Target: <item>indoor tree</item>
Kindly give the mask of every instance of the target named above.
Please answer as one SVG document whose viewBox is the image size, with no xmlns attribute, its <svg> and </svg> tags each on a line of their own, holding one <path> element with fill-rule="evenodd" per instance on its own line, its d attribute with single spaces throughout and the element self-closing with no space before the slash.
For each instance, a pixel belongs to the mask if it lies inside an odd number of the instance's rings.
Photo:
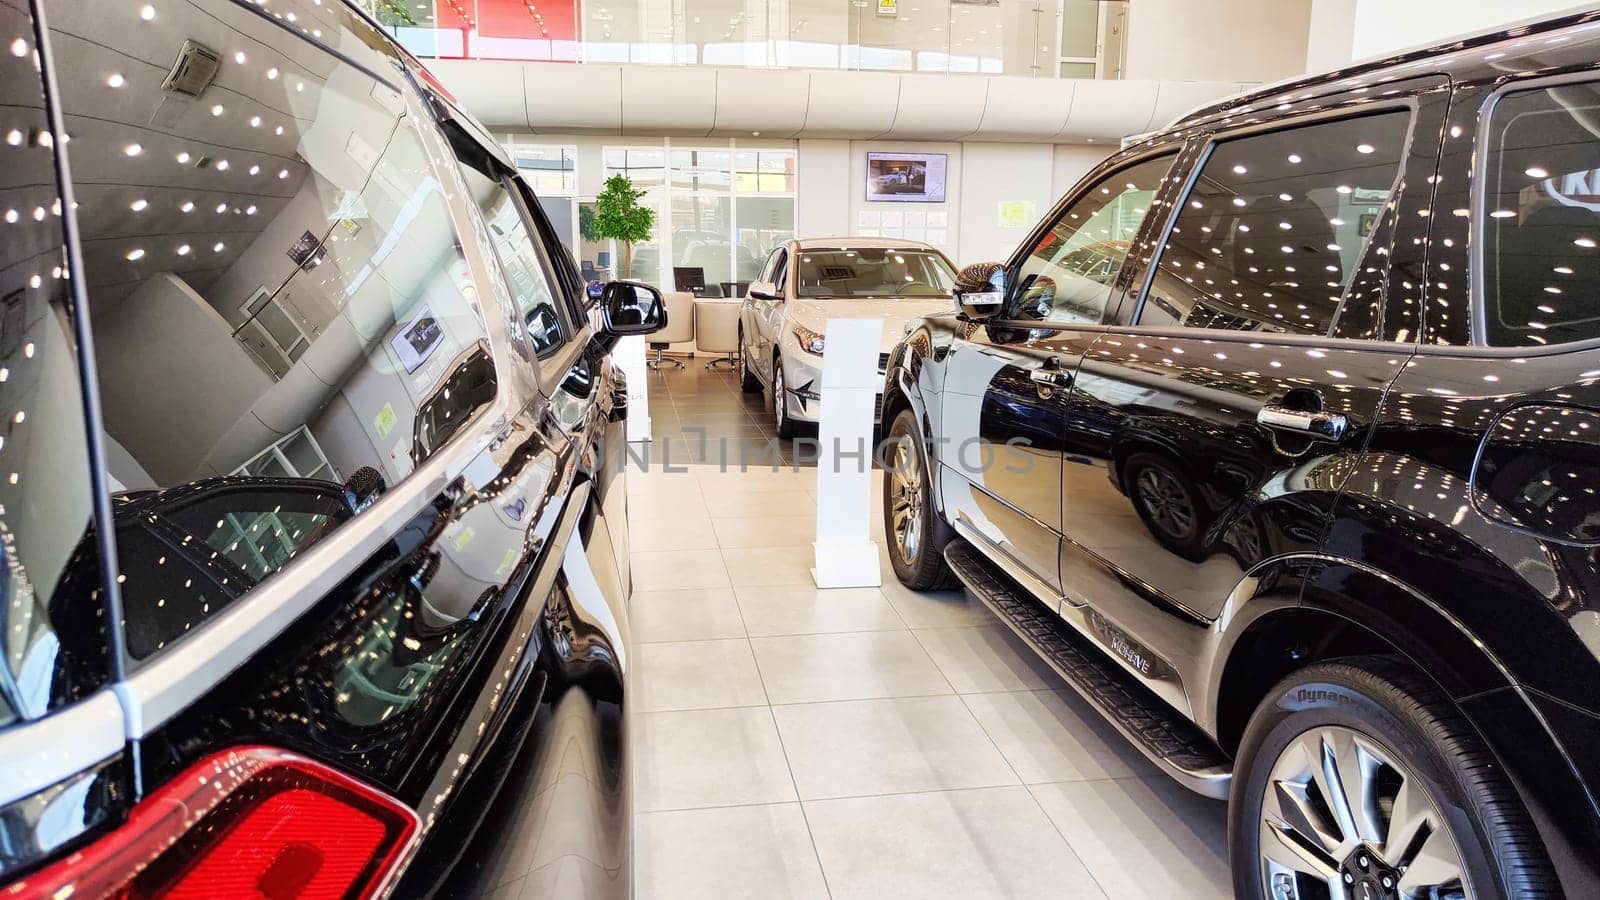
<svg viewBox="0 0 1600 900">
<path fill-rule="evenodd" d="M 597 237 L 617 240 L 623 244 L 623 276 L 632 278 L 632 244 L 650 239 L 656 211 L 639 203 L 645 192 L 635 188 L 630 179 L 622 175 L 613 175 L 605 181 L 603 190 L 596 196 L 594 226 Z"/>
</svg>

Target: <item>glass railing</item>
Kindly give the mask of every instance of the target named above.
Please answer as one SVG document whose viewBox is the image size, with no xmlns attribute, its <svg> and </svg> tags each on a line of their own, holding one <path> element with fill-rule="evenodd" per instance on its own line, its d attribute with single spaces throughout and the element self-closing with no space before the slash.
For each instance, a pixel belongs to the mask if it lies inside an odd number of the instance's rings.
<svg viewBox="0 0 1600 900">
<path fill-rule="evenodd" d="M 439 58 L 920 72 L 1001 74 L 1031 77 L 1121 78 L 1127 0 L 561 0 L 358 0 L 418 57 Z"/>
</svg>

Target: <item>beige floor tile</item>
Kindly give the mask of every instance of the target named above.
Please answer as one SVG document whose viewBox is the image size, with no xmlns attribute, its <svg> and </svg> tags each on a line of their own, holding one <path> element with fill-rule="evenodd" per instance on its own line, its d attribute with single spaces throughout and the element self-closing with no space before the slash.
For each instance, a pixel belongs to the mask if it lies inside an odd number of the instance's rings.
<svg viewBox="0 0 1600 900">
<path fill-rule="evenodd" d="M 1018 778 L 957 696 L 775 706 L 773 710 L 801 800 L 1018 784 Z"/>
<path fill-rule="evenodd" d="M 1119 898 L 1225 898 L 1233 896 L 1228 863 L 1225 803 L 1202 798 L 1163 776 L 1147 779 L 1124 779 L 1031 786 L 1031 792 L 1108 895 Z"/>
<path fill-rule="evenodd" d="M 709 466 L 698 467 L 694 473 L 705 495 L 736 493 L 805 492 L 808 485 L 814 485 L 816 477 L 815 469 L 798 470 L 781 466 L 775 471 L 768 465 L 756 465 L 752 462 L 742 472 L 736 463 L 727 467 Z"/>
<path fill-rule="evenodd" d="M 642 900 L 704 900 L 725 898 L 747 900 L 826 900 L 828 894 L 799 803 L 651 813 L 639 815 L 636 828 L 637 853 L 635 895 Z"/>
<path fill-rule="evenodd" d="M 629 532 L 632 552 L 668 551 L 694 549 L 714 549 L 719 546 L 712 520 L 706 517 L 682 515 L 630 519 Z"/>
<path fill-rule="evenodd" d="M 912 634 L 904 630 L 753 638 L 751 642 L 770 701 L 775 704 L 950 694 L 953 690 Z"/>
<path fill-rule="evenodd" d="M 839 589 L 819 589 L 809 585 L 786 585 L 782 586 L 740 587 L 734 590 L 747 631 L 752 637 L 894 630 L 903 630 L 906 626 L 876 588 Z"/>
<path fill-rule="evenodd" d="M 807 802 L 804 807 L 834 900 L 858 898 L 1102 898 L 1102 892 L 1023 787 L 995 788 Z"/>
<path fill-rule="evenodd" d="M 804 515 L 809 512 L 814 513 L 816 505 L 813 497 L 804 490 L 789 489 L 766 491 L 744 491 L 736 483 L 723 488 L 711 488 L 703 500 L 713 518 L 754 517 L 773 515 Z"/>
<path fill-rule="evenodd" d="M 775 515 L 768 517 L 752 517 L 718 518 L 712 520 L 718 546 L 725 548 L 754 548 L 796 546 L 809 546 L 815 539 L 815 513 L 808 515 Z"/>
<path fill-rule="evenodd" d="M 1024 783 L 1064 782 L 1151 775 L 1160 773 L 1120 734 L 1070 689 L 1059 691 L 972 694 L 964 698 L 970 709 Z"/>
<path fill-rule="evenodd" d="M 729 582 L 735 586 L 800 585 L 814 584 L 810 571 L 815 562 L 815 550 L 808 544 L 800 546 L 725 549 L 721 551 Z"/>
<path fill-rule="evenodd" d="M 641 643 L 741 638 L 746 635 L 737 602 L 731 589 L 720 588 L 674 591 L 636 591 L 631 598 L 630 615 L 634 639 Z"/>
<path fill-rule="evenodd" d="M 717 550 L 675 550 L 667 551 L 633 552 L 631 556 L 634 591 L 661 591 L 706 588 L 727 588 L 731 586 L 721 552 Z"/>
<path fill-rule="evenodd" d="M 928 629 L 915 632 L 920 642 L 958 693 L 1044 689 L 1060 686 L 1060 677 L 1004 625 L 970 628 Z"/>
<path fill-rule="evenodd" d="M 764 705 L 768 702 L 747 640 L 737 639 L 667 643 L 639 644 L 635 651 L 636 668 L 631 681 L 639 695 L 639 712 Z"/>
<path fill-rule="evenodd" d="M 996 625 L 1000 623 L 983 603 L 971 597 L 963 590 L 917 592 L 903 586 L 885 562 L 883 569 L 883 582 L 880 589 L 899 615 L 911 628 L 939 628 Z"/>
<path fill-rule="evenodd" d="M 783 802 L 797 800 L 783 749 L 769 708 L 762 707 L 682 711 L 643 714 L 636 717 L 633 735 L 636 810 L 641 812 Z"/>
</svg>

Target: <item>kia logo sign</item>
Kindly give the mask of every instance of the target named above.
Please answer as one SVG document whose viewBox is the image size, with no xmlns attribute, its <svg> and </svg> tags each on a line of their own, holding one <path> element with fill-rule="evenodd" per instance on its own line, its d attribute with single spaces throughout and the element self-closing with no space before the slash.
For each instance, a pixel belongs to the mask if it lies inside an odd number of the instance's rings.
<svg viewBox="0 0 1600 900">
<path fill-rule="evenodd" d="M 1550 197 L 1562 205 L 1587 209 L 1593 211 L 1600 212 L 1600 169 L 1568 173 L 1557 177 L 1544 179 L 1540 184 L 1540 188 Z"/>
</svg>

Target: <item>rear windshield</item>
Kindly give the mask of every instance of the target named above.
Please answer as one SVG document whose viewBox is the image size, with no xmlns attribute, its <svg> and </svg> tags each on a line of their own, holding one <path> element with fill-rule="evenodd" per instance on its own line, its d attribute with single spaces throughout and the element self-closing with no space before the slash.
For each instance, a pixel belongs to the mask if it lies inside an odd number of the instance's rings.
<svg viewBox="0 0 1600 900">
<path fill-rule="evenodd" d="M 954 285 L 955 274 L 952 265 L 940 254 L 932 250 L 888 248 L 801 250 L 797 252 L 796 274 L 797 294 L 801 298 L 866 297 L 929 297 L 947 295 Z"/>
</svg>

